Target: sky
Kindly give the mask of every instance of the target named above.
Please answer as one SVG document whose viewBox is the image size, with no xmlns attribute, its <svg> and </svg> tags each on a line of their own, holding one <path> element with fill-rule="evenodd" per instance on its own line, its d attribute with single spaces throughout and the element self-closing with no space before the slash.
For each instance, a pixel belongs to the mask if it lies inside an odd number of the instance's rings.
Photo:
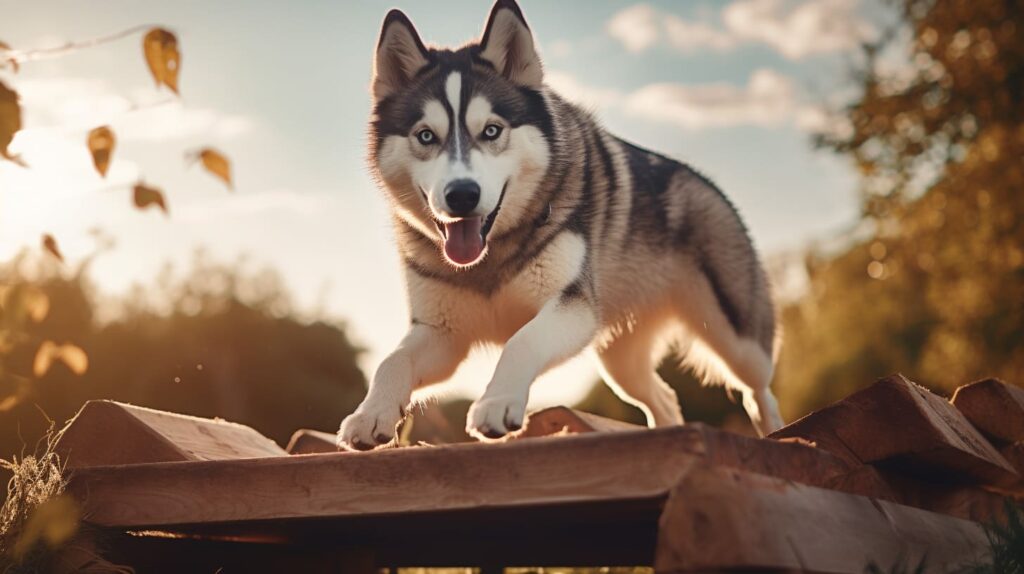
<svg viewBox="0 0 1024 574">
<path fill-rule="evenodd" d="M 185 272 L 197 247 L 226 262 L 244 255 L 251 267 L 276 267 L 300 307 L 347 321 L 351 337 L 369 350 L 363 361 L 368 375 L 399 340 L 408 324 L 405 294 L 383 193 L 375 187 L 366 165 L 366 126 L 370 111 L 369 83 L 373 51 L 382 18 L 397 0 L 360 2 L 239 0 L 154 2 L 137 0 L 0 0 L 0 41 L 23 51 L 106 36 L 139 25 L 160 25 L 177 33 L 182 53 L 179 97 L 156 87 L 143 61 L 140 34 L 54 58 L 24 63 L 19 74 L 0 70 L 0 79 L 20 93 L 25 125 L 10 147 L 30 165 L 29 170 L 0 161 L 0 261 L 26 248 L 37 249 L 42 233 L 53 233 L 72 267 L 97 249 L 92 230 L 99 228 L 117 244 L 92 262 L 91 277 L 103 292 L 114 296 L 151 281 L 168 262 Z M 690 163 L 720 186 L 741 211 L 757 246 L 768 256 L 794 252 L 849 227 L 857 219 L 856 175 L 848 161 L 811 148 L 810 133 L 826 121 L 820 110 L 850 92 L 849 74 L 858 42 L 876 32 L 859 0 L 736 0 L 668 2 L 520 0 L 541 52 L 549 85 L 594 110 L 611 133 Z M 490 7 L 488 1 L 438 0 L 402 4 L 427 44 L 455 45 L 478 38 Z M 536 406 L 575 400 L 597 376 L 585 361 L 576 361 L 539 381 L 531 399 Z M 187 153 L 205 145 L 219 149 L 232 160 L 235 192 L 183 160 Z M 85 144 L 86 132 L 107 123 L 119 139 L 106 180 L 96 174 Z M 445 392 L 473 395 L 487 382 L 495 354 L 472 359 Z M 171 216 L 132 208 L 130 188 L 138 180 L 165 190 Z"/>
</svg>

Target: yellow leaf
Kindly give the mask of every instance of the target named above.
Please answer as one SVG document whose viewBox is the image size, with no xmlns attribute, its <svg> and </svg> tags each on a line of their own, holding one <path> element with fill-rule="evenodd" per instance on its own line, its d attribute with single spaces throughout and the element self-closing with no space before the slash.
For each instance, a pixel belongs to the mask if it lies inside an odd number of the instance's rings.
<svg viewBox="0 0 1024 574">
<path fill-rule="evenodd" d="M 45 250 L 52 254 L 56 258 L 63 263 L 64 259 L 55 239 L 51 234 L 44 234 L 42 238 L 42 244 Z"/>
<path fill-rule="evenodd" d="M 66 494 L 62 494 L 41 503 L 32 511 L 24 525 L 21 533 L 14 545 L 12 552 L 16 560 L 20 560 L 40 542 L 45 542 L 49 547 L 54 548 L 59 546 L 73 537 L 77 531 L 80 523 L 81 513 L 78 505 L 72 497 Z"/>
<path fill-rule="evenodd" d="M 22 403 L 30 396 L 32 388 L 30 380 L 15 376 L 11 377 L 17 382 L 14 393 L 0 400 L 0 412 L 6 412 L 12 410 L 18 405 Z"/>
<path fill-rule="evenodd" d="M 11 410 L 21 402 L 21 398 L 18 394 L 14 394 L 6 397 L 0 400 L 0 412 L 6 412 Z"/>
<path fill-rule="evenodd" d="M 180 66 L 180 55 L 176 35 L 162 28 L 152 28 L 145 36 L 143 42 L 145 59 L 157 85 L 165 85 L 173 91 L 178 94 L 178 74 Z"/>
<path fill-rule="evenodd" d="M 231 169 L 229 160 L 220 152 L 211 148 L 203 148 L 196 154 L 206 170 L 220 179 L 228 186 L 228 188 L 233 190 L 233 186 L 231 176 Z"/>
<path fill-rule="evenodd" d="M 112 130 L 107 126 L 102 126 L 94 129 L 89 132 L 87 140 L 88 147 L 92 155 L 94 166 L 101 176 L 105 177 L 108 171 L 109 165 L 116 143 L 116 139 Z"/>
<path fill-rule="evenodd" d="M 149 187 L 141 183 L 135 185 L 133 192 L 134 194 L 134 202 L 137 208 L 144 209 L 152 205 L 156 205 L 163 210 L 165 214 L 169 214 L 162 191 L 155 188 Z"/>
<path fill-rule="evenodd" d="M 81 375 L 85 373 L 88 367 L 88 357 L 84 350 L 77 346 L 69 343 L 59 345 L 51 341 L 44 341 L 38 349 L 33 362 L 33 374 L 38 378 L 43 377 L 49 370 L 55 360 L 61 360 L 75 375 Z"/>
<path fill-rule="evenodd" d="M 21 111 L 18 99 L 18 94 L 0 81 L 0 157 L 13 161 L 18 159 L 10 155 L 7 149 L 14 136 L 22 127 L 21 120 Z"/>
</svg>

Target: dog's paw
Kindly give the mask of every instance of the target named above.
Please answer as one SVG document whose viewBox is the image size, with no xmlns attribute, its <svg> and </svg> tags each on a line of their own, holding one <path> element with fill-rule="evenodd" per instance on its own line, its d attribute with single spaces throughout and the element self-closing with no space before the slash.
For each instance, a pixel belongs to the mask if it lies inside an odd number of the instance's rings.
<svg viewBox="0 0 1024 574">
<path fill-rule="evenodd" d="M 468 413 L 466 432 L 479 439 L 497 439 L 511 432 L 519 430 L 523 425 L 525 415 L 526 401 L 522 399 L 507 396 L 497 397 L 489 397 L 485 396 L 471 406 Z"/>
<path fill-rule="evenodd" d="M 403 419 L 403 412 L 400 407 L 380 408 L 361 405 L 356 411 L 347 417 L 342 423 L 336 438 L 338 447 L 349 450 L 369 450 L 392 441 L 398 424 Z"/>
</svg>

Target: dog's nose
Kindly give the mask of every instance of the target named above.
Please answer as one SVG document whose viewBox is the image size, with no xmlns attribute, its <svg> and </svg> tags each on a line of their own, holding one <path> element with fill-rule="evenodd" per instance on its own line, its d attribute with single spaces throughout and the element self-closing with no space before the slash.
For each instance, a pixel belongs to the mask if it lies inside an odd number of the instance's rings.
<svg viewBox="0 0 1024 574">
<path fill-rule="evenodd" d="M 460 217 L 465 216 L 472 212 L 479 203 L 480 195 L 480 187 L 475 181 L 468 179 L 461 179 L 450 182 L 445 189 L 445 200 L 451 214 Z"/>
</svg>

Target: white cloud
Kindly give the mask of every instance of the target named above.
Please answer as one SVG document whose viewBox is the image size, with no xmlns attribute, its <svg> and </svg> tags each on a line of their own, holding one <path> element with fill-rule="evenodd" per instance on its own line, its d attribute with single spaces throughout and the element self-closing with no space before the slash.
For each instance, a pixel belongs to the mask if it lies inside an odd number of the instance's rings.
<svg viewBox="0 0 1024 574">
<path fill-rule="evenodd" d="M 545 83 L 559 94 L 572 102 L 591 108 L 607 108 L 621 101 L 623 95 L 620 91 L 613 88 L 606 88 L 591 86 L 581 82 L 571 74 L 555 70 L 547 70 L 545 74 Z"/>
<path fill-rule="evenodd" d="M 67 131 L 91 129 L 99 125 L 111 125 L 119 139 L 123 141 L 168 141 L 202 136 L 221 139 L 230 139 L 247 133 L 254 127 L 251 119 L 245 116 L 224 113 L 207 108 L 185 107 L 180 100 L 170 95 L 143 88 L 130 90 L 130 98 L 116 91 L 104 80 L 77 78 L 50 78 L 46 79 L 25 79 L 16 83 L 25 117 L 25 125 L 29 128 L 55 128 Z"/>
<path fill-rule="evenodd" d="M 670 14 L 665 14 L 662 20 L 667 40 L 670 45 L 677 50 L 684 53 L 690 53 L 703 48 L 709 48 L 718 51 L 723 51 L 734 48 L 738 44 L 738 39 L 727 32 L 723 31 L 709 23 L 700 21 L 692 22 Z"/>
<path fill-rule="evenodd" d="M 612 37 L 620 41 L 627 50 L 634 53 L 642 52 L 656 44 L 659 40 L 661 33 L 658 23 L 658 12 L 648 4 L 638 4 L 622 10 L 614 15 L 606 24 L 606 31 Z"/>
<path fill-rule="evenodd" d="M 862 39 L 872 36 L 874 29 L 858 12 L 857 0 L 734 0 L 723 8 L 717 23 L 707 13 L 691 21 L 656 9 L 646 4 L 635 4 L 613 15 L 606 25 L 607 32 L 630 52 L 640 53 L 662 43 L 687 54 L 700 49 L 727 50 L 746 44 L 759 44 L 768 46 L 790 59 L 798 59 L 811 55 L 853 49 Z"/>
<path fill-rule="evenodd" d="M 658 121 L 669 121 L 684 128 L 693 129 L 742 125 L 753 125 L 767 127 L 778 126 L 792 119 L 799 105 L 797 91 L 789 78 L 771 70 L 761 69 L 754 73 L 746 86 L 740 87 L 730 84 L 710 84 L 693 86 L 669 83 L 651 84 L 630 94 L 624 104 L 626 112 L 632 115 Z"/>
<path fill-rule="evenodd" d="M 842 51 L 854 48 L 860 40 L 871 33 L 871 27 L 858 16 L 856 0 L 811 0 L 800 2 L 781 0 L 740 0 L 732 3 L 723 10 L 722 17 L 726 28 L 737 37 L 749 42 L 759 42 L 769 45 L 788 58 L 797 59 L 813 54 Z"/>
<path fill-rule="evenodd" d="M 545 56 L 549 55 L 555 58 L 564 58 L 570 55 L 573 51 L 573 46 L 570 41 L 563 39 L 559 39 L 546 43 L 545 47 Z"/>
<path fill-rule="evenodd" d="M 278 189 L 245 194 L 224 194 L 219 196 L 198 198 L 183 204 L 176 210 L 175 217 L 177 221 L 190 223 L 209 222 L 222 222 L 228 218 L 254 216 L 291 214 L 307 217 L 313 216 L 328 210 L 338 209 L 341 197 L 339 192 L 301 192 L 285 189 Z"/>
<path fill-rule="evenodd" d="M 749 125 L 763 127 L 793 126 L 804 131 L 818 131 L 832 121 L 820 108 L 810 104 L 805 93 L 791 78 L 771 69 L 762 68 L 754 72 L 743 87 L 727 83 L 697 84 L 667 83 L 649 84 L 631 92 L 625 93 L 615 89 L 589 85 L 566 72 L 554 70 L 547 72 L 546 81 L 551 88 L 571 101 L 598 108 L 620 110 L 630 116 L 658 122 L 667 122 L 685 129 L 695 130 Z"/>
</svg>

